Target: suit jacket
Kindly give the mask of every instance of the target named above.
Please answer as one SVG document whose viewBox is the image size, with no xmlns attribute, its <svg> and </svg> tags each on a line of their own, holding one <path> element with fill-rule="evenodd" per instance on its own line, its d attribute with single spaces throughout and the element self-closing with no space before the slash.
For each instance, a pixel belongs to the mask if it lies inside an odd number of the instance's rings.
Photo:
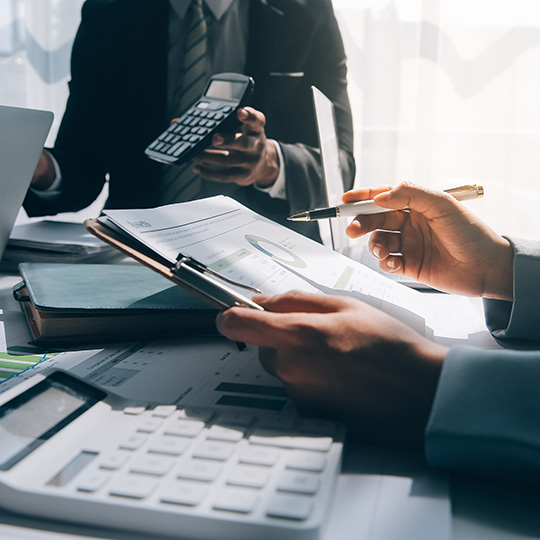
<svg viewBox="0 0 540 540">
<path fill-rule="evenodd" d="M 431 465 L 499 476 L 539 479 L 540 475 L 540 296 L 540 244 L 521 240 L 511 240 L 514 250 L 514 303 L 491 300 L 485 302 L 487 325 L 497 338 L 505 340 L 515 349 L 483 350 L 470 347 L 456 347 L 449 352 L 445 360 L 426 434 L 426 455 Z"/>
<path fill-rule="evenodd" d="M 71 68 L 70 95 L 55 145 L 52 151 L 60 166 L 63 179 L 62 194 L 57 201 L 45 201 L 29 192 L 23 205 L 30 216 L 43 215 L 83 209 L 94 201 L 109 177 L 109 208 L 151 207 L 157 204 L 158 184 L 163 166 L 147 158 L 144 153 L 146 146 L 170 124 L 166 115 L 168 34 L 168 0 L 87 0 L 82 9 L 82 20 L 73 45 Z M 310 86 L 315 85 L 334 102 L 339 135 L 340 156 L 345 188 L 350 189 L 354 180 L 353 133 L 350 107 L 346 87 L 346 60 L 341 38 L 330 0 L 251 0 L 248 56 L 245 72 L 256 80 L 253 105 L 267 117 L 266 134 L 280 143 L 284 157 L 287 181 L 287 200 L 277 200 L 253 188 L 205 182 L 205 196 L 220 193 L 232 196 L 256 211 L 289 226 L 285 219 L 290 213 L 321 205 L 324 201 L 324 189 Z M 317 237 L 316 226 L 304 223 L 292 225 L 299 231 Z M 304 73 L 301 77 L 286 75 Z"/>
</svg>

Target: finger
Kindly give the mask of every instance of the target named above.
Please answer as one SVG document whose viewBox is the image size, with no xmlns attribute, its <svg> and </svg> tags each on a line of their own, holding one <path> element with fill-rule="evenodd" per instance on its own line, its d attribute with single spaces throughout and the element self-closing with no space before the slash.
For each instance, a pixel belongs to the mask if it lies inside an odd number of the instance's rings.
<svg viewBox="0 0 540 540">
<path fill-rule="evenodd" d="M 302 291 L 290 291 L 284 294 L 273 296 L 257 296 L 253 297 L 254 301 L 269 311 L 276 313 L 329 313 L 348 308 L 350 304 L 350 300 L 343 297 L 309 293 Z"/>
<path fill-rule="evenodd" d="M 239 121 L 243 124 L 242 129 L 244 133 L 259 133 L 264 132 L 264 128 L 266 123 L 266 119 L 265 115 L 261 112 L 251 107 L 245 107 L 238 110 L 237 116 Z"/>
<path fill-rule="evenodd" d="M 269 311 L 261 311 L 244 307 L 233 307 L 219 314 L 216 318 L 216 325 L 219 332 L 231 340 L 244 342 L 264 347 L 273 347 L 278 343 L 284 345 L 296 343 L 294 322 L 298 318 L 298 314 L 278 313 L 273 313 Z"/>
<path fill-rule="evenodd" d="M 380 260 L 384 260 L 391 254 L 401 253 L 401 234 L 399 233 L 383 231 L 375 231 L 371 236 L 369 240 L 369 249 L 374 257 Z"/>
<path fill-rule="evenodd" d="M 381 193 L 391 190 L 392 186 L 387 185 L 374 188 L 363 188 L 349 191 L 343 194 L 342 199 L 343 203 L 347 204 L 364 200 L 370 200 Z"/>
<path fill-rule="evenodd" d="M 379 262 L 379 268 L 383 271 L 388 273 L 397 274 L 401 275 L 405 273 L 405 262 L 403 256 L 400 254 L 393 254 L 384 259 Z"/>
<path fill-rule="evenodd" d="M 352 238 L 357 238 L 373 231 L 380 229 L 391 231 L 400 231 L 402 228 L 409 215 L 409 211 L 405 210 L 400 210 L 395 212 L 385 212 L 378 214 L 365 215 L 356 217 L 346 229 L 346 234 Z"/>
<path fill-rule="evenodd" d="M 232 136 L 227 136 L 215 135 L 213 139 L 213 143 L 217 148 L 231 151 L 250 152 L 259 152 L 263 143 L 258 134 L 249 134 L 237 133 Z"/>
<path fill-rule="evenodd" d="M 430 219 L 439 217 L 447 211 L 455 210 L 459 203 L 450 195 L 442 191 L 430 189 L 425 187 L 417 186 L 409 182 L 403 182 L 391 190 L 380 194 L 375 197 L 378 204 L 386 208 L 398 209 L 399 208 L 408 208 L 423 214 L 426 218 Z"/>
</svg>

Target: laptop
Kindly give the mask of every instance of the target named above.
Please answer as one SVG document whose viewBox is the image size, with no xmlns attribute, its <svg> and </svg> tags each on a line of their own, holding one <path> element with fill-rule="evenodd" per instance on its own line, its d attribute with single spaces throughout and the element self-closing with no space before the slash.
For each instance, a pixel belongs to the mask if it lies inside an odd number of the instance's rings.
<svg viewBox="0 0 540 540">
<path fill-rule="evenodd" d="M 52 123 L 53 112 L 4 106 L 0 106 L 0 235 L 0 260 L 2 257 L 12 228 L 29 186 Z"/>
<path fill-rule="evenodd" d="M 321 159 L 326 191 L 326 197 L 325 206 L 332 206 L 341 204 L 341 197 L 344 192 L 344 188 L 339 159 L 339 147 L 333 102 L 316 87 L 312 85 L 312 91 Z M 348 224 L 348 220 L 331 219 L 318 221 L 320 233 L 324 243 L 331 246 L 335 251 L 346 254 L 349 244 L 344 230 Z"/>
</svg>

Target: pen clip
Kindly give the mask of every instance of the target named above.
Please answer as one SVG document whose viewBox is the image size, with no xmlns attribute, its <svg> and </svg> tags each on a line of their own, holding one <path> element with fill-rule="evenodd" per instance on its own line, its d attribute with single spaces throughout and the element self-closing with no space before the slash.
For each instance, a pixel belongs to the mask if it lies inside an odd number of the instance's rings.
<svg viewBox="0 0 540 540">
<path fill-rule="evenodd" d="M 209 274 L 231 285 L 245 289 L 256 294 L 262 294 L 262 292 L 255 288 L 235 281 L 225 277 L 207 267 L 207 266 L 197 261 L 190 257 L 183 256 L 183 255 L 179 253 L 176 263 L 171 269 L 172 273 L 177 273 L 178 271 L 183 265 L 188 266 L 201 272 Z"/>
</svg>

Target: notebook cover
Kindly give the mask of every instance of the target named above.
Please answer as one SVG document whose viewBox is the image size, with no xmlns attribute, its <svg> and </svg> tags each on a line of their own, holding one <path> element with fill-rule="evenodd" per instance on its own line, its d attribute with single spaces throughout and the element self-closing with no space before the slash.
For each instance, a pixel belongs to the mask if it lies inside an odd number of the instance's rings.
<svg viewBox="0 0 540 540">
<path fill-rule="evenodd" d="M 77 264 L 31 263 L 21 263 L 18 268 L 28 291 L 30 300 L 36 309 L 43 311 L 77 312 L 122 310 L 126 311 L 157 310 L 218 312 L 206 303 L 189 292 L 177 286 L 153 271 L 140 265 Z"/>
</svg>

